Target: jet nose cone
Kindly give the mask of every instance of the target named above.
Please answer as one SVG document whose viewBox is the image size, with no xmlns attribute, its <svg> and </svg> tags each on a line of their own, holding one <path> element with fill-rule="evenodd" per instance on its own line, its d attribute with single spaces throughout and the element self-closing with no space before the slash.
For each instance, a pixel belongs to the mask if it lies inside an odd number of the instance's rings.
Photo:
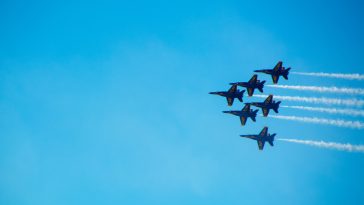
<svg viewBox="0 0 364 205">
<path fill-rule="evenodd" d="M 229 113 L 229 111 L 221 111 L 224 113 Z"/>
<path fill-rule="evenodd" d="M 229 83 L 229 85 L 236 85 L 238 83 Z"/>
</svg>

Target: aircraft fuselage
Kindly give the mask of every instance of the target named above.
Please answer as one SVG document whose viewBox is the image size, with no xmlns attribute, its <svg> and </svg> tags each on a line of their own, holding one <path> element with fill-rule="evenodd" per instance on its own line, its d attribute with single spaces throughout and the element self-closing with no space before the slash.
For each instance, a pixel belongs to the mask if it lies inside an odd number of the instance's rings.
<svg viewBox="0 0 364 205">
<path fill-rule="evenodd" d="M 253 111 L 251 108 L 249 112 L 247 111 L 242 111 L 238 110 L 234 111 L 223 111 L 223 113 L 226 113 L 241 117 L 250 117 L 254 116 L 255 117 L 253 113 Z"/>
<path fill-rule="evenodd" d="M 220 96 L 233 98 L 237 98 L 242 95 L 240 91 L 238 89 L 236 92 L 232 93 L 224 91 L 216 92 L 210 92 L 209 94 L 219 95 Z"/>
</svg>

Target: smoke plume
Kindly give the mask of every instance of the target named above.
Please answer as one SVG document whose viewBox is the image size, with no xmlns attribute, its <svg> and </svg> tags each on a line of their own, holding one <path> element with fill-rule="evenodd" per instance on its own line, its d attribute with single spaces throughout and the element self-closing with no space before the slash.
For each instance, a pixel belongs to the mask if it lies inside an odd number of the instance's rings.
<svg viewBox="0 0 364 205">
<path fill-rule="evenodd" d="M 356 88 L 341 88 L 333 86 L 332 87 L 314 86 L 309 86 L 291 85 L 265 85 L 268 87 L 279 88 L 297 90 L 301 90 L 318 92 L 325 93 L 338 93 L 347 94 L 360 95 L 364 95 L 364 89 Z"/>
<path fill-rule="evenodd" d="M 352 74 L 334 73 L 329 73 L 317 72 L 319 73 L 311 72 L 290 72 L 293 74 L 308 76 L 326 77 L 331 78 L 345 79 L 350 80 L 364 80 L 364 75 L 363 75 L 356 73 Z"/>
<path fill-rule="evenodd" d="M 354 145 L 347 143 L 345 144 L 332 142 L 316 141 L 308 140 L 290 139 L 279 138 L 278 140 L 295 143 L 302 144 L 319 147 L 322 148 L 332 149 L 341 151 L 358 152 L 363 152 L 364 154 L 364 145 Z"/>
<path fill-rule="evenodd" d="M 353 116 L 359 116 L 364 117 L 364 110 L 345 109 L 329 108 L 319 107 L 301 106 L 288 106 L 282 105 L 281 107 L 297 109 L 304 110 L 321 112 L 325 113 L 336 114 L 346 115 Z"/>
<path fill-rule="evenodd" d="M 280 100 L 295 101 L 311 103 L 319 104 L 336 105 L 355 106 L 359 107 L 364 105 L 364 100 L 362 100 L 354 98 L 349 99 L 333 98 L 320 97 L 320 98 L 315 97 L 311 97 L 291 96 L 284 96 L 274 95 L 274 99 Z M 265 98 L 269 97 L 267 96 L 269 95 L 264 95 L 254 94 L 254 97 Z"/>
<path fill-rule="evenodd" d="M 344 127 L 358 129 L 363 129 L 364 127 L 364 123 L 359 121 L 349 121 L 338 119 L 335 120 L 331 119 L 322 118 L 310 117 L 301 117 L 295 116 L 275 115 L 269 115 L 268 117 L 287 120 L 304 122 L 318 124 L 333 125 L 331 126 Z"/>
</svg>

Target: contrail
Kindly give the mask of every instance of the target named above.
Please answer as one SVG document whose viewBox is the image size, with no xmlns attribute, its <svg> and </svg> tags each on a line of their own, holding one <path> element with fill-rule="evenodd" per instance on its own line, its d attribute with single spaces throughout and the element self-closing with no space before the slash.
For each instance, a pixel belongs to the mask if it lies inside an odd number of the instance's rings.
<svg viewBox="0 0 364 205">
<path fill-rule="evenodd" d="M 364 80 L 364 75 L 363 75 L 356 73 L 352 74 L 334 73 L 329 73 L 317 72 L 319 73 L 311 72 L 292 72 L 290 73 L 295 74 L 309 76 L 316 76 L 321 77 L 336 78 L 340 79 L 355 80 Z"/>
<path fill-rule="evenodd" d="M 314 86 L 309 86 L 291 85 L 265 85 L 268 87 L 279 88 L 297 90 L 302 90 L 318 92 L 325 93 L 340 93 L 347 94 L 360 95 L 364 95 L 364 89 L 356 88 L 341 88 L 333 86 L 332 87 Z"/>
<path fill-rule="evenodd" d="M 322 124 L 331 125 L 339 127 L 343 127 L 359 129 L 364 129 L 364 123 L 359 121 L 349 121 L 337 119 L 337 120 L 323 118 L 309 117 L 288 116 L 282 115 L 269 115 L 268 117 L 279 119 L 291 120 L 317 124 Z"/>
<path fill-rule="evenodd" d="M 325 148 L 343 151 L 356 152 L 364 152 L 364 145 L 354 145 L 347 143 L 345 144 L 332 142 L 318 141 L 307 140 L 289 139 L 280 138 L 276 140 L 278 140 L 295 143 L 304 144 L 312 146 L 320 147 L 321 148 Z"/>
<path fill-rule="evenodd" d="M 274 98 L 279 100 L 296 101 L 312 103 L 318 104 L 337 105 L 355 106 L 359 107 L 364 105 L 364 100 L 361 100 L 353 98 L 349 99 L 331 98 L 319 97 L 321 98 L 311 97 L 289 96 L 284 96 L 274 95 Z M 264 95 L 254 94 L 254 97 L 265 98 L 269 97 L 267 96 L 269 95 Z"/>
<path fill-rule="evenodd" d="M 335 114 L 339 114 L 353 116 L 359 116 L 364 117 L 364 110 L 345 109 L 330 108 L 318 107 L 300 106 L 288 106 L 282 105 L 281 107 L 298 109 L 312 111 L 316 111 L 326 113 Z"/>
</svg>

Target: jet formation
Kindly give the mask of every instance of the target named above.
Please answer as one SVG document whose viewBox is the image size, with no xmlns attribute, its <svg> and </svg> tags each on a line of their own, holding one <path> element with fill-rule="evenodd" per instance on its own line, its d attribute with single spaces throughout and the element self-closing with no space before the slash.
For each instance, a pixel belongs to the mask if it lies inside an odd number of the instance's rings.
<svg viewBox="0 0 364 205">
<path fill-rule="evenodd" d="M 223 113 L 231 114 L 239 117 L 241 126 L 245 126 L 248 118 L 250 118 L 253 122 L 257 122 L 256 117 L 259 109 L 253 110 L 250 106 L 254 106 L 261 109 L 263 113 L 263 117 L 267 117 L 271 109 L 277 114 L 281 101 L 277 102 L 273 100 L 273 95 L 271 94 L 262 102 L 247 102 L 241 110 L 237 110 L 223 111 Z M 232 106 L 236 97 L 242 103 L 245 90 L 239 90 L 238 86 L 246 88 L 249 97 L 253 96 L 255 89 L 258 89 L 262 94 L 265 82 L 265 80 L 262 81 L 258 80 L 258 75 L 254 74 L 249 81 L 245 82 L 240 82 L 230 83 L 231 87 L 228 91 L 209 92 L 209 94 L 218 95 L 226 98 L 228 106 Z M 273 69 L 257 70 L 253 71 L 259 73 L 263 73 L 271 75 L 274 84 L 277 84 L 280 76 L 281 76 L 288 81 L 288 75 L 291 68 L 286 68 L 282 66 L 284 64 L 280 60 Z M 266 141 L 273 147 L 274 136 L 275 138 L 276 134 L 268 134 L 268 128 L 266 125 L 259 134 L 255 135 L 240 135 L 241 137 L 248 138 L 252 139 L 257 141 L 259 150 L 263 150 Z"/>
</svg>

